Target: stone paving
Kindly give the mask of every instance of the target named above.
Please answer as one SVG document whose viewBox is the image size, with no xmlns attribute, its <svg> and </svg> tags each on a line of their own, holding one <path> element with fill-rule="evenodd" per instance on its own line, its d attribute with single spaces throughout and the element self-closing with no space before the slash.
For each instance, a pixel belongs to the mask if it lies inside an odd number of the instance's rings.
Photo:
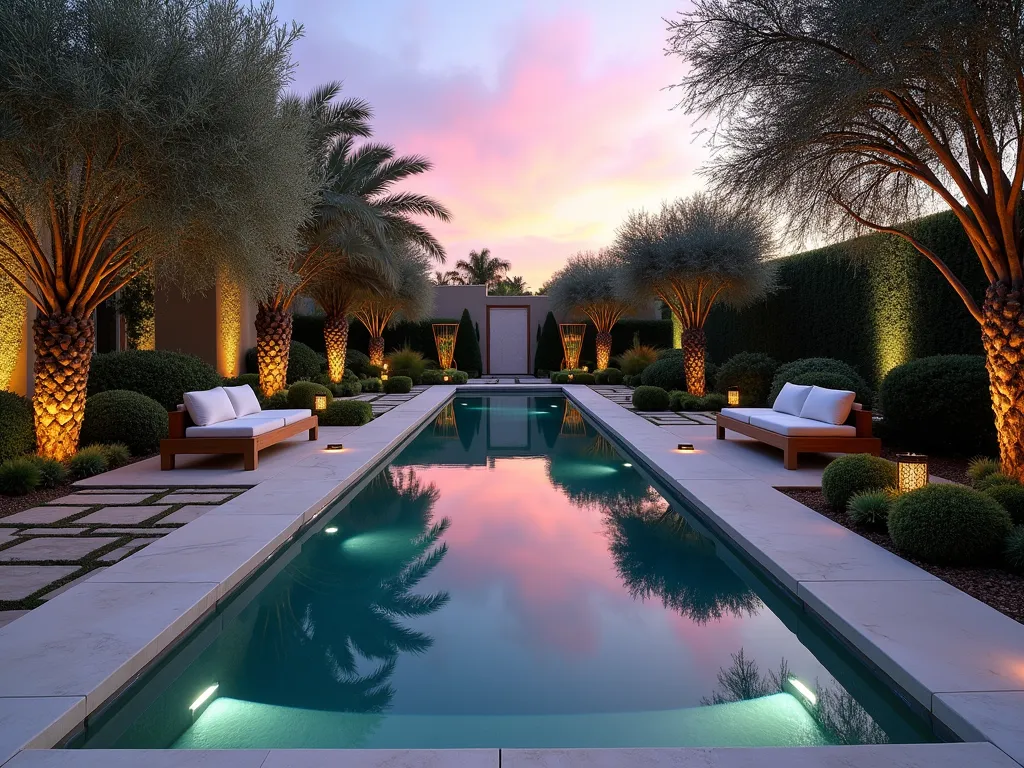
<svg viewBox="0 0 1024 768">
<path fill-rule="evenodd" d="M 714 413 L 701 411 L 687 412 L 664 411 L 660 412 L 644 412 L 636 411 L 632 404 L 632 388 L 619 385 L 592 385 L 591 389 L 624 408 L 630 410 L 654 424 L 661 426 L 713 426 L 716 422 Z"/>
<path fill-rule="evenodd" d="M 104 567 L 122 560 L 156 540 L 246 491 L 248 487 L 169 487 L 80 489 L 42 505 L 0 518 L 0 627 L 24 613 L 102 571 Z"/>
<path fill-rule="evenodd" d="M 353 399 L 370 403 L 373 415 L 375 418 L 389 411 L 393 408 L 412 399 L 428 387 L 425 385 L 418 385 L 413 387 L 410 393 L 404 394 L 366 393 L 354 396 Z"/>
</svg>

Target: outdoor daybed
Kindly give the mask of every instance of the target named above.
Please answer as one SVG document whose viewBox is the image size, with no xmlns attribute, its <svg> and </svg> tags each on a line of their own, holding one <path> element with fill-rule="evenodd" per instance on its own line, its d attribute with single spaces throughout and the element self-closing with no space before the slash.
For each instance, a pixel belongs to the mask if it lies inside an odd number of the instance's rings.
<svg viewBox="0 0 1024 768">
<path fill-rule="evenodd" d="M 881 440 L 872 436 L 872 414 L 857 403 L 853 392 L 787 383 L 778 396 L 772 408 L 725 408 L 717 416 L 716 438 L 723 440 L 727 429 L 750 437 L 783 450 L 785 469 L 797 470 L 798 454 L 802 452 L 847 453 L 867 453 L 877 456 L 881 453 Z"/>
<path fill-rule="evenodd" d="M 242 454 L 244 461 L 244 469 L 250 471 L 258 469 L 258 451 L 307 430 L 310 441 L 318 438 L 318 418 L 307 409 L 262 411 L 256 395 L 248 384 L 234 387 L 218 387 L 212 390 L 184 393 L 184 403 L 175 411 L 168 412 L 169 438 L 160 441 L 161 470 L 174 470 L 176 454 Z"/>
</svg>

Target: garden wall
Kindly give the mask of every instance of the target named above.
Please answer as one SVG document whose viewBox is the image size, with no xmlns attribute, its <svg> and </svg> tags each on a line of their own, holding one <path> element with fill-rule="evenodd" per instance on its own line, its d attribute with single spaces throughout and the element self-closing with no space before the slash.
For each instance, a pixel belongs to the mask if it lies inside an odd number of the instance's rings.
<svg viewBox="0 0 1024 768">
<path fill-rule="evenodd" d="M 951 353 L 983 354 L 978 326 L 954 291 L 935 267 L 901 238 L 875 234 L 780 259 L 780 291 L 767 300 L 738 312 L 722 305 L 713 311 L 706 326 L 710 358 L 719 364 L 740 351 L 764 352 L 784 362 L 804 357 L 825 356 L 839 358 L 855 366 L 876 385 L 892 367 L 919 357 Z M 950 212 L 922 218 L 910 225 L 911 232 L 935 251 L 981 302 L 987 280 L 963 230 Z"/>
</svg>

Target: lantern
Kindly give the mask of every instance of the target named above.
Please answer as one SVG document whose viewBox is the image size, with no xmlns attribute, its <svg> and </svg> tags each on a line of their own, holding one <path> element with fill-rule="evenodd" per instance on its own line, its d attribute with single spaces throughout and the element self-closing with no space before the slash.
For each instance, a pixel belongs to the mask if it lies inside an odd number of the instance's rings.
<svg viewBox="0 0 1024 768">
<path fill-rule="evenodd" d="M 315 410 L 322 411 L 326 409 L 327 405 L 327 399 L 326 395 L 320 394 L 315 395 Z"/>
<path fill-rule="evenodd" d="M 447 374 L 446 373 L 443 377 L 443 379 L 444 383 L 448 383 L 450 380 L 450 376 Z"/>
<path fill-rule="evenodd" d="M 568 381 L 571 382 L 574 380 L 574 375 L 573 373 L 569 373 L 568 376 Z"/>
<path fill-rule="evenodd" d="M 928 484 L 929 475 L 926 455 L 909 453 L 911 454 L 897 454 L 898 482 L 898 492 L 903 493 L 915 490 Z"/>
<path fill-rule="evenodd" d="M 738 388 L 729 388 L 728 391 L 728 406 L 740 406 L 740 392 Z"/>
</svg>

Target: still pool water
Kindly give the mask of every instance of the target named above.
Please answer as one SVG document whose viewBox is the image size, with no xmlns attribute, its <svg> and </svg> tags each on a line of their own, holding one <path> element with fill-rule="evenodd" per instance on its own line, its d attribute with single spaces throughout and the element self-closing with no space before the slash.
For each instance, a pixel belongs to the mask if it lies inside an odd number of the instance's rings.
<svg viewBox="0 0 1024 768">
<path fill-rule="evenodd" d="M 667 502 L 640 472 L 564 398 L 511 396 L 457 397 L 350 501 L 337 504 L 148 675 L 86 733 L 83 746 L 139 748 L 358 748 L 569 747 L 798 745 L 929 740 L 926 729 L 788 600 L 767 585 L 681 506 Z"/>
</svg>

